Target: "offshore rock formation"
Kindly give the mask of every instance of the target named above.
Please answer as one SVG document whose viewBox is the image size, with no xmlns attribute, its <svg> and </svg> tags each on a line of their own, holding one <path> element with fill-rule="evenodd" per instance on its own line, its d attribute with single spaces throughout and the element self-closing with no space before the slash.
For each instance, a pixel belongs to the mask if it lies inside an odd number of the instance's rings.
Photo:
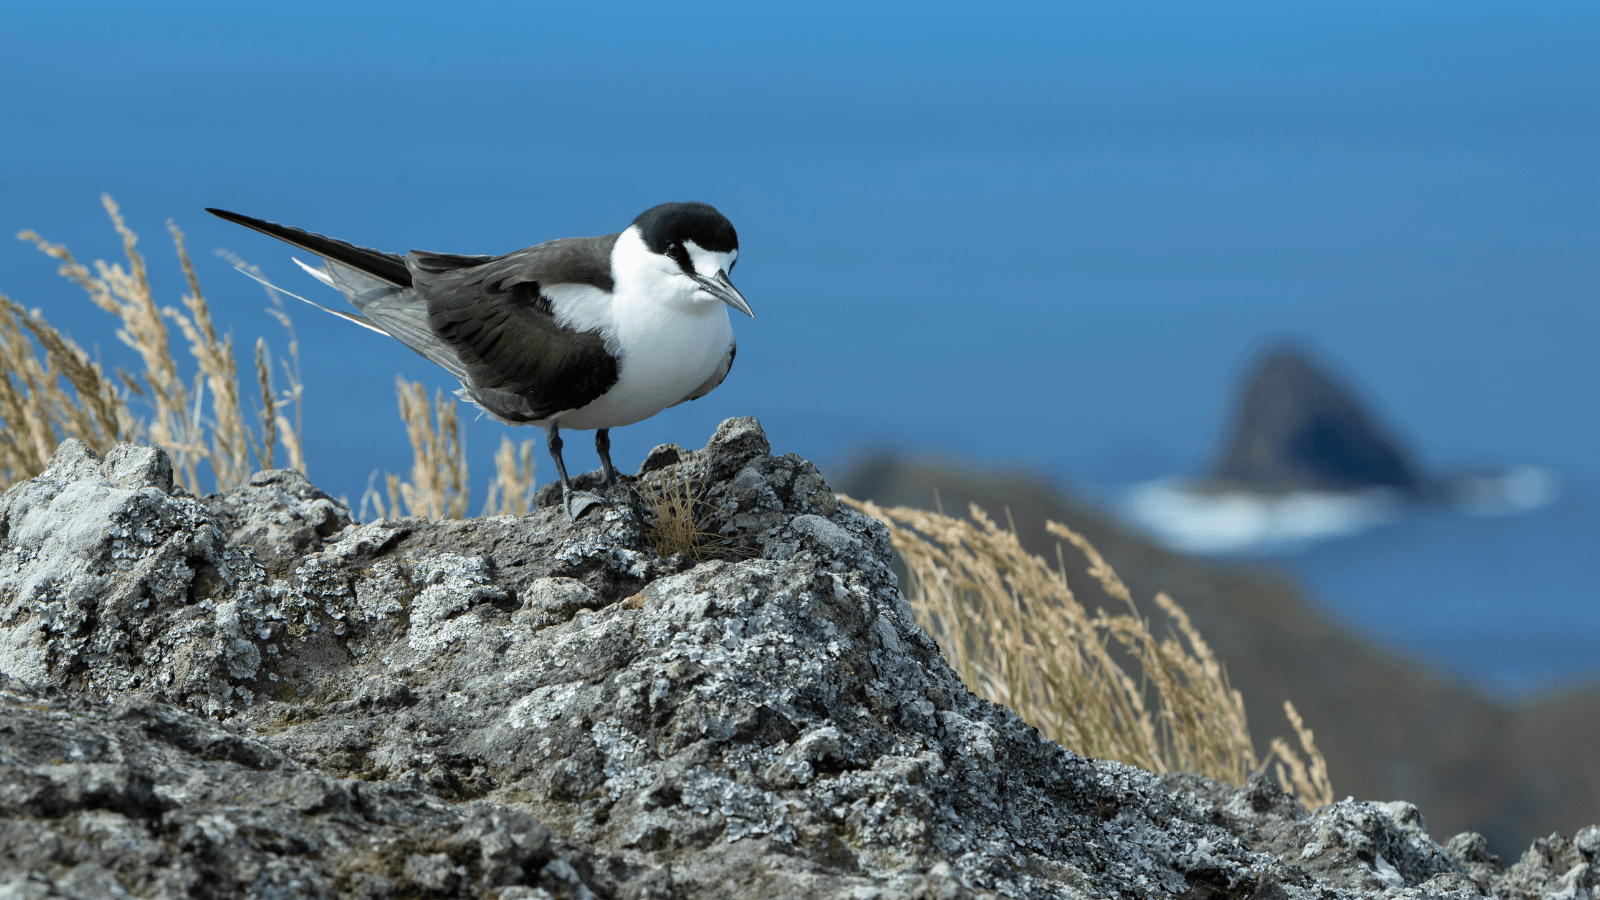
<svg viewBox="0 0 1600 900">
<path fill-rule="evenodd" d="M 643 488 L 688 482 L 703 502 L 718 559 L 660 558 L 644 540 L 649 518 L 630 489 L 576 524 L 551 507 L 524 518 L 351 523 L 349 511 L 291 471 L 260 472 L 248 487 L 199 500 L 175 492 L 163 453 L 125 444 L 98 461 L 81 444 L 64 443 L 46 472 L 0 497 L 0 770 L 0 897 L 878 897 L 1477 897 L 1591 896 L 1600 828 L 1540 842 L 1507 871 L 1470 834 L 1437 844 L 1412 805 L 1345 801 L 1308 814 L 1263 776 L 1241 789 L 1079 757 L 1046 740 L 1008 711 L 970 695 L 900 598 L 884 526 L 840 506 L 813 466 L 794 455 L 773 457 L 755 420 L 732 419 L 699 451 L 659 447 L 640 470 Z"/>
<path fill-rule="evenodd" d="M 1133 486 L 1122 500 L 1123 515 L 1170 549 L 1199 554 L 1274 551 L 1356 533 L 1397 520 L 1441 502 L 1470 515 L 1516 515 L 1552 502 L 1557 492 L 1553 473 L 1528 465 L 1429 476 L 1354 393 L 1305 352 L 1287 344 L 1268 353 L 1253 368 L 1244 385 L 1223 451 L 1211 474 L 1199 479 L 1165 478 Z"/>
<path fill-rule="evenodd" d="M 1129 490 L 1122 505 L 1125 516 L 1170 549 L 1199 554 L 1272 551 L 1351 534 L 1400 518 L 1418 501 L 1440 492 L 1353 393 L 1303 352 L 1287 345 L 1266 355 L 1253 368 L 1243 388 L 1221 458 L 1210 475 L 1197 480 L 1169 478 L 1143 483 Z M 1490 474 L 1474 483 L 1491 506 L 1506 486 Z"/>
<path fill-rule="evenodd" d="M 1315 490 L 1333 491 L 1380 487 L 1415 495 L 1423 489 L 1423 478 L 1417 464 L 1359 400 L 1303 352 L 1288 346 L 1276 349 L 1258 362 L 1245 384 L 1231 434 L 1213 477 L 1230 486 L 1263 491 Z"/>
</svg>

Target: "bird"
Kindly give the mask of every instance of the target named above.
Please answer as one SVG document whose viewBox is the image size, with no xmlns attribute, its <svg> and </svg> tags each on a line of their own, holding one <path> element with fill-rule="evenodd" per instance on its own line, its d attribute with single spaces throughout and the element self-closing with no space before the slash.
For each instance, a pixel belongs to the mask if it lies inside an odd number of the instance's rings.
<svg viewBox="0 0 1600 900">
<path fill-rule="evenodd" d="M 415 251 L 400 256 L 213 207 L 205 211 L 321 257 L 321 268 L 293 259 L 304 270 L 345 297 L 357 313 L 315 306 L 395 339 L 450 372 L 462 385 L 456 394 L 503 424 L 541 426 L 560 480 L 564 511 L 574 521 L 605 500 L 573 489 L 562 456 L 561 430 L 593 430 L 605 486 L 615 485 L 618 475 L 610 457 L 609 429 L 637 423 L 675 405 L 705 396 L 725 380 L 737 353 L 728 308 L 754 318 L 750 304 L 729 280 L 740 250 L 733 224 L 709 203 L 672 201 L 646 209 L 623 231 L 602 236 L 558 238 L 503 255 L 464 255 Z"/>
</svg>

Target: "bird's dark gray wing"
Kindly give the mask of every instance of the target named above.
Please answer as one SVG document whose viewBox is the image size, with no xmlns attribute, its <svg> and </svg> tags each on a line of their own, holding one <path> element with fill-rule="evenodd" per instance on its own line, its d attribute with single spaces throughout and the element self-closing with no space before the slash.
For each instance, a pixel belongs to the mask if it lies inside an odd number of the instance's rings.
<svg viewBox="0 0 1600 900">
<path fill-rule="evenodd" d="M 412 251 L 404 260 L 413 278 L 423 276 L 431 283 L 480 282 L 501 291 L 514 282 L 532 282 L 548 284 L 587 284 L 609 292 L 615 289 L 610 258 L 619 233 L 595 237 L 558 239 L 501 256 L 473 256 Z"/>
<path fill-rule="evenodd" d="M 726 355 L 712 375 L 703 383 L 678 403 L 696 400 L 708 394 L 723 382 L 731 369 L 737 350 L 736 343 L 732 343 Z"/>
<path fill-rule="evenodd" d="M 559 239 L 500 257 L 471 257 L 413 251 L 406 259 L 415 290 L 426 302 L 429 327 L 457 358 L 467 376 L 461 380 L 486 409 L 508 421 L 537 421 L 562 411 L 581 408 L 608 391 L 618 380 L 618 361 L 607 349 L 599 331 L 580 332 L 560 325 L 541 285 L 585 284 L 608 292 L 614 288 L 609 258 L 618 235 L 600 237 Z"/>
</svg>

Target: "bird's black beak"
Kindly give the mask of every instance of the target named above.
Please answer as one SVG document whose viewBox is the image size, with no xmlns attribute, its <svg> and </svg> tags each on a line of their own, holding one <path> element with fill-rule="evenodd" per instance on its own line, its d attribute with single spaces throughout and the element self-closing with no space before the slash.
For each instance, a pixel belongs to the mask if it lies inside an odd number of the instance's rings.
<svg viewBox="0 0 1600 900">
<path fill-rule="evenodd" d="M 703 288 L 714 297 L 726 303 L 731 307 L 754 319 L 754 314 L 750 306 L 743 296 L 731 283 L 725 270 L 719 270 L 713 278 L 697 274 L 693 277 Z"/>
</svg>

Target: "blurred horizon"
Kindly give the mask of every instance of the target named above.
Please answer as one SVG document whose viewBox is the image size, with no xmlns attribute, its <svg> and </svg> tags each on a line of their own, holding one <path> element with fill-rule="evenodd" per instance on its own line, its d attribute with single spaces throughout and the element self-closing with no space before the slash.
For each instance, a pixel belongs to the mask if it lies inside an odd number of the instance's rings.
<svg viewBox="0 0 1600 900">
<path fill-rule="evenodd" d="M 1238 381 L 1261 348 L 1293 338 L 1342 372 L 1430 471 L 1526 465 L 1555 472 L 1561 491 L 1553 505 L 1505 519 L 1405 521 L 1280 559 L 1346 620 L 1508 698 L 1600 676 L 1600 576 L 1600 458 L 1596 458 L 1600 260 L 1600 9 L 1590 4 L 1270 4 L 963 5 L 649 6 L 279 4 L 268 10 L 186 2 L 151 8 L 69 1 L 10 9 L 1 39 L 0 225 L 64 243 L 82 260 L 122 258 L 98 196 L 111 193 L 140 237 L 162 304 L 176 305 L 184 288 L 163 223 L 182 227 L 218 321 L 244 349 L 258 334 L 285 348 L 260 289 L 212 253 L 224 248 L 261 267 L 276 284 L 324 303 L 339 301 L 292 265 L 292 249 L 203 214 L 213 205 L 389 250 L 501 253 L 557 236 L 614 232 L 658 201 L 696 198 L 718 205 L 741 231 L 740 286 L 759 318 L 735 322 L 740 358 L 719 391 L 613 435 L 617 465 L 628 472 L 658 442 L 698 446 L 725 416 L 759 416 L 776 447 L 836 467 L 867 446 L 957 455 L 978 465 L 1028 468 L 1107 503 L 1138 482 L 1202 473 L 1218 452 Z M 307 468 L 324 490 L 358 500 L 373 470 L 404 472 L 411 454 L 395 410 L 394 373 L 449 390 L 448 376 L 403 348 L 307 308 L 293 308 L 306 380 Z M 0 240 L 0 289 L 116 364 L 131 364 L 109 321 L 31 245 Z M 466 431 L 478 505 L 503 428 L 473 420 Z M 585 439 L 567 441 L 574 471 L 597 465 Z"/>
</svg>

